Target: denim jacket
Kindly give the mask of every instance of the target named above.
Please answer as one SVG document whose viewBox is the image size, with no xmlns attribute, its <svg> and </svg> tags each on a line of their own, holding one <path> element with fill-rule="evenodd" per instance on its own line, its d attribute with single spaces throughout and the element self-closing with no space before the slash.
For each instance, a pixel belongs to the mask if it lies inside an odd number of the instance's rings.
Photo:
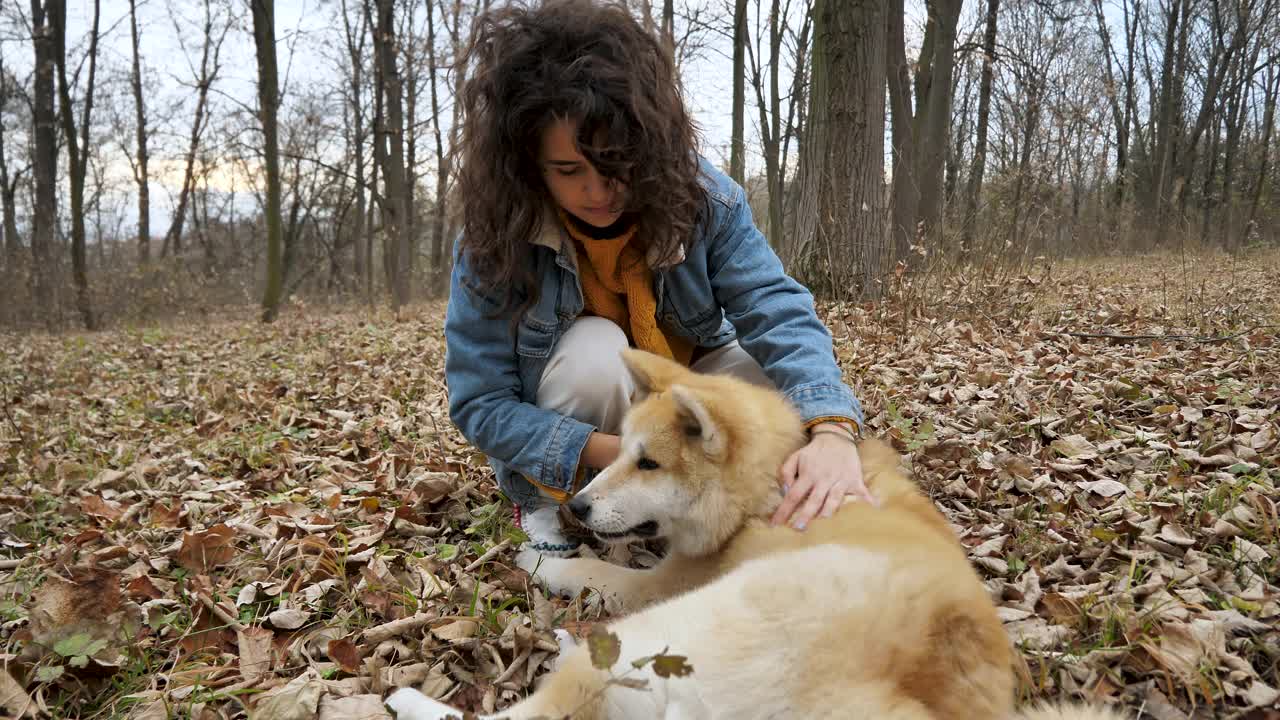
<svg viewBox="0 0 1280 720">
<path fill-rule="evenodd" d="M 495 314 L 503 298 L 500 290 L 482 287 L 456 244 L 446 320 L 446 377 L 451 418 L 468 440 L 489 457 L 501 489 L 518 505 L 534 508 L 547 502 L 526 478 L 572 494 L 579 460 L 593 426 L 533 404 L 540 378 L 556 343 L 584 309 L 574 246 L 552 212 L 531 244 L 530 262 L 541 281 L 539 298 L 515 324 Z M 823 418 L 845 418 L 862 424 L 862 410 L 835 362 L 830 334 L 816 315 L 811 293 L 788 275 L 754 222 L 742 187 L 703 159 L 700 174 L 710 201 L 688 242 L 672 263 L 652 265 L 658 317 L 668 329 L 693 339 L 700 347 L 715 348 L 737 339 L 808 423 Z"/>
</svg>

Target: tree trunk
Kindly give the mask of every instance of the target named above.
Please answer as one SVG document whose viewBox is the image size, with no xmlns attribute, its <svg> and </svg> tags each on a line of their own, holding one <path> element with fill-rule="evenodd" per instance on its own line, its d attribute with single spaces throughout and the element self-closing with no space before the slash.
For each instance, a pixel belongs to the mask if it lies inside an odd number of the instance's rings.
<svg viewBox="0 0 1280 720">
<path fill-rule="evenodd" d="M 1189 0 L 1171 0 L 1166 21 L 1157 117 L 1154 159 L 1154 177 L 1150 187 L 1154 193 L 1151 203 L 1156 219 L 1158 233 L 1162 233 L 1169 202 L 1173 160 L 1174 126 L 1176 116 L 1175 79 L 1175 61 L 1180 13 Z"/>
<path fill-rule="evenodd" d="M 796 251 L 793 273 L 810 287 L 838 297 L 875 296 L 879 286 L 877 281 L 884 271 L 886 247 L 883 148 L 886 57 L 885 38 L 885 5 L 883 0 L 818 0 L 814 10 L 813 49 L 808 120 L 801 152 L 799 175 L 803 205 L 797 214 Z"/>
<path fill-rule="evenodd" d="M 58 313 L 56 291 L 52 276 L 53 271 L 52 252 L 55 243 L 57 216 L 57 159 L 56 116 L 54 107 L 55 47 L 55 30 L 50 27 L 47 3 L 53 0 L 31 0 L 34 55 L 35 65 L 32 106 L 33 146 L 34 212 L 32 218 L 31 250 L 32 254 L 32 294 L 37 310 L 44 312 L 46 325 L 51 330 L 56 327 Z"/>
<path fill-rule="evenodd" d="M 896 258 L 910 261 L 910 247 L 919 239 L 936 246 L 939 238 L 943 196 L 944 164 L 948 145 L 947 132 L 951 111 L 951 95 L 956 29 L 962 0 L 929 0 L 926 31 L 915 73 L 915 100 L 913 112 L 910 94 L 910 72 L 905 53 L 904 0 L 891 0 L 888 19 L 888 76 L 893 135 L 893 171 L 892 228 Z"/>
<path fill-rule="evenodd" d="M 133 93 L 135 112 L 137 155 L 135 178 L 138 188 L 138 246 L 140 263 L 145 265 L 150 262 L 151 247 L 150 228 L 150 208 L 147 134 L 144 99 L 142 89 L 142 79 L 140 53 L 140 34 L 138 26 L 136 10 L 136 0 L 129 0 L 132 50 L 131 89 Z"/>
<path fill-rule="evenodd" d="M 257 61 L 259 111 L 264 141 L 264 160 L 266 175 L 266 202 L 265 215 L 267 235 L 267 272 L 261 320 L 266 323 L 272 322 L 277 316 L 282 296 L 284 279 L 281 199 L 277 115 L 279 98 L 274 23 L 274 0 L 251 0 L 253 27 Z"/>
<path fill-rule="evenodd" d="M 451 171 L 451 157 L 445 154 L 440 123 L 440 110 L 438 94 L 437 60 L 434 7 L 436 0 L 427 0 L 428 22 L 428 60 L 430 75 L 430 95 L 432 124 L 437 160 L 436 187 L 431 229 L 431 294 L 437 297 L 445 294 L 448 272 L 445 250 L 445 219 L 447 211 L 446 205 Z"/>
<path fill-rule="evenodd" d="M 1274 63 L 1268 63 L 1266 71 L 1267 75 L 1265 83 L 1264 118 L 1262 122 L 1263 134 L 1261 142 L 1261 156 L 1258 174 L 1253 188 L 1248 215 L 1242 234 L 1231 246 L 1237 251 L 1245 245 L 1255 228 L 1260 204 L 1270 170 L 1270 155 L 1276 112 L 1277 95 L 1280 95 L 1280 73 Z"/>
<path fill-rule="evenodd" d="M 396 57 L 403 57 L 405 72 L 401 85 L 405 104 L 404 109 L 403 134 L 405 147 L 404 182 L 405 204 L 408 210 L 405 216 L 403 233 L 408 246 L 407 261 L 404 271 L 407 279 L 405 285 L 407 292 L 404 302 L 408 302 L 413 286 L 412 281 L 415 275 L 419 244 L 419 237 L 416 196 L 417 182 L 417 106 L 420 70 L 415 40 L 410 34 L 409 41 L 396 44 L 403 49 Z M 417 5 L 411 2 L 404 6 L 406 10 L 405 27 L 411 29 L 414 24 L 414 9 Z"/>
<path fill-rule="evenodd" d="M 18 264 L 21 250 L 16 221 L 16 191 L 21 172 L 10 173 L 4 132 L 0 132 L 0 211 L 3 217 L 3 223 L 0 228 L 4 238 L 3 249 L 3 267 L 9 270 L 15 269 Z M 3 53 L 3 48 L 0 48 L 0 119 L 4 115 L 10 96 L 15 90 L 7 79 Z"/>
<path fill-rule="evenodd" d="M 944 197 L 945 160 L 949 145 L 948 132 L 951 116 L 956 31 L 962 4 L 962 0 L 936 0 L 930 4 L 930 25 L 935 26 L 937 35 L 926 74 L 921 71 L 917 73 L 917 81 L 924 75 L 929 82 L 917 96 L 917 119 L 916 135 L 921 151 L 917 157 L 919 163 L 916 173 L 920 189 L 918 221 L 931 245 L 936 249 L 941 239 L 941 219 Z M 918 67 L 925 67 L 922 61 Z"/>
<path fill-rule="evenodd" d="M 366 217 L 365 144 L 365 126 L 361 97 L 364 84 L 363 75 L 363 52 L 366 35 L 364 25 L 358 30 L 352 28 L 345 0 L 342 1 L 341 9 L 348 54 L 351 63 L 350 94 L 347 105 L 351 120 L 350 142 L 354 156 L 355 173 L 356 213 L 353 242 L 353 267 L 358 286 L 363 286 L 366 280 L 364 244 L 368 243 Z"/>
<path fill-rule="evenodd" d="M 956 98 L 963 98 L 963 104 L 954 111 L 951 122 L 952 128 L 947 148 L 945 175 L 944 205 L 951 206 L 956 205 L 960 174 L 960 167 L 964 158 L 964 149 L 969 132 L 972 98 L 973 74 L 965 71 L 963 79 L 963 87 L 960 86 L 961 76 L 954 73 L 951 94 L 953 106 Z M 958 118 L 958 128 L 954 126 Z"/>
<path fill-rule="evenodd" d="M 979 93 L 978 116 L 976 122 L 976 136 L 973 163 L 965 193 L 965 211 L 962 232 L 962 253 L 966 254 L 971 251 L 978 206 L 985 173 L 992 88 L 996 55 L 996 43 L 998 28 L 999 0 L 988 0 L 983 45 L 983 55 Z"/>
<path fill-rule="evenodd" d="M 1040 120 L 1040 107 L 1045 89 L 1045 81 L 1040 75 L 1040 68 L 1027 67 L 1028 86 L 1026 114 L 1019 145 L 1019 157 L 1016 169 L 1014 195 L 1012 206 L 1011 237 L 1015 245 L 1020 245 L 1023 239 L 1023 234 L 1021 225 L 1023 217 L 1023 195 L 1030 173 L 1032 150 Z"/>
<path fill-rule="evenodd" d="M 410 267 L 408 230 L 409 206 L 405 167 L 404 140 L 404 124 L 401 81 L 395 55 L 396 40 L 394 18 L 394 0 L 377 0 L 377 23 L 374 39 L 375 52 L 381 81 L 379 89 L 384 99 L 384 110 L 378 130 L 377 145 L 387 144 L 382 156 L 385 191 L 382 204 L 383 226 L 388 238 L 389 260 L 388 266 L 392 295 L 393 310 L 398 314 L 409 300 L 408 271 Z"/>
<path fill-rule="evenodd" d="M 764 61 L 763 48 L 752 55 L 751 44 L 747 45 L 752 76 L 751 81 L 755 93 L 760 123 L 761 141 L 765 163 L 768 200 L 767 236 L 771 246 L 782 248 L 783 206 L 784 180 L 781 174 L 780 157 L 782 126 L 781 99 L 779 93 L 779 73 L 782 40 L 779 0 L 772 0 L 769 17 L 768 78 L 768 94 L 766 98 L 762 68 Z"/>
<path fill-rule="evenodd" d="M 1215 113 L 1212 118 L 1213 129 L 1207 150 L 1201 197 L 1202 205 L 1201 232 L 1200 239 L 1202 244 L 1206 244 L 1208 240 L 1209 229 L 1213 212 L 1217 204 L 1214 197 L 1215 178 L 1220 154 L 1219 149 L 1223 116 L 1219 113 Z"/>
<path fill-rule="evenodd" d="M 733 78 L 732 121 L 729 176 L 740 185 L 745 185 L 745 153 L 744 130 L 745 102 L 745 60 L 747 40 L 747 0 L 735 0 L 734 24 L 732 36 L 733 46 Z"/>
<path fill-rule="evenodd" d="M 87 274 L 85 208 L 84 196 L 89 154 L 89 134 L 95 92 L 100 0 L 94 0 L 88 55 L 88 72 L 78 130 L 66 67 L 66 0 L 51 0 L 47 6 L 55 39 L 55 55 L 62 126 L 68 162 L 68 176 L 70 199 L 73 280 L 76 288 L 76 305 L 86 330 L 97 330 L 97 322 L 93 312 Z"/>
<path fill-rule="evenodd" d="M 664 0 L 662 15 L 662 25 L 661 29 L 663 38 L 669 51 L 674 59 L 675 42 L 674 41 L 674 0 Z"/>
</svg>

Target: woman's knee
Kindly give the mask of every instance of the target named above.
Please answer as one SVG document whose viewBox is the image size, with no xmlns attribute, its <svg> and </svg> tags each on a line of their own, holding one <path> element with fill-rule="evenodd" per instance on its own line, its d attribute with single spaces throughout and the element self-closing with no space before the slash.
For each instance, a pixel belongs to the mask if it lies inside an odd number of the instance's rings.
<svg viewBox="0 0 1280 720">
<path fill-rule="evenodd" d="M 631 379 L 621 359 L 621 351 L 629 346 L 626 335 L 618 325 L 604 318 L 590 316 L 577 319 L 556 345 L 540 380 L 536 402 L 538 406 L 558 411 L 597 425 L 613 424 L 619 411 L 629 402 L 632 386 Z"/>
</svg>

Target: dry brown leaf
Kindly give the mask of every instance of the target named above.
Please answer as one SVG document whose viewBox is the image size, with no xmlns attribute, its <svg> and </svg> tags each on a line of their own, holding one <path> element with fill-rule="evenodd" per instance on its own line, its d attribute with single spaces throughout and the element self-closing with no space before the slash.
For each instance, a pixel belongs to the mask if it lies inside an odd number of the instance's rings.
<svg viewBox="0 0 1280 720">
<path fill-rule="evenodd" d="M 1076 434 L 1058 438 L 1050 444 L 1051 448 L 1063 457 L 1079 461 L 1094 459 L 1098 457 L 1098 451 L 1096 446 L 1081 435 Z"/>
<path fill-rule="evenodd" d="M 1077 482 L 1076 485 L 1085 490 L 1104 497 L 1109 498 L 1128 492 L 1128 488 L 1122 484 L 1112 479 L 1101 479 L 1094 481 L 1089 481 Z"/>
<path fill-rule="evenodd" d="M 327 656 L 334 661 L 347 673 L 354 674 L 359 670 L 362 654 L 359 648 L 349 640 L 343 639 L 329 640 L 327 647 Z"/>
<path fill-rule="evenodd" d="M 280 630 L 294 630 L 303 626 L 310 619 L 310 613 L 297 609 L 287 608 L 271 612 L 266 618 L 266 621 L 273 627 Z"/>
<path fill-rule="evenodd" d="M 151 506 L 150 513 L 150 522 L 152 526 L 164 528 L 177 528 L 180 524 L 181 506 L 178 502 L 171 505 L 170 506 L 158 501 Z"/>
<path fill-rule="evenodd" d="M 430 633 L 440 639 L 455 644 L 465 641 L 475 636 L 478 629 L 478 622 L 468 619 L 455 619 L 431 628 Z"/>
<path fill-rule="evenodd" d="M 325 696 L 320 700 L 318 720 L 390 720 L 392 716 L 385 707 L 381 695 L 366 694 L 346 697 Z"/>
<path fill-rule="evenodd" d="M 85 514 L 101 518 L 113 523 L 123 517 L 125 510 L 119 503 L 108 500 L 98 495 L 88 495 L 81 498 L 81 509 Z"/>
<path fill-rule="evenodd" d="M 259 695 L 252 705 L 252 717 L 256 720 L 314 720 L 324 686 L 315 670 L 309 667 L 305 672 L 283 686 Z"/>
<path fill-rule="evenodd" d="M 237 631 L 240 673 L 243 679 L 250 682 L 254 682 L 272 671 L 272 645 L 274 638 L 274 633 L 269 629 L 258 627 L 248 627 Z"/>
<path fill-rule="evenodd" d="M 175 559 L 181 566 L 197 574 L 204 574 L 213 568 L 226 563 L 236 556 L 236 550 L 233 545 L 236 532 L 224 524 L 218 524 L 202 532 L 187 532 L 183 534 L 182 544 Z"/>
<path fill-rule="evenodd" d="M 1159 537 L 1164 540 L 1174 545 L 1185 547 L 1189 547 L 1195 544 L 1195 538 L 1184 529 L 1178 523 L 1168 523 L 1163 526 L 1160 531 Z"/>
<path fill-rule="evenodd" d="M 5 668 L 0 667 L 0 707 L 15 718 L 30 717 L 35 717 L 39 706 L 20 684 L 16 682 Z"/>
<path fill-rule="evenodd" d="M 68 569 L 68 577 L 50 576 L 35 593 L 35 602 L 30 612 L 32 640 L 50 650 L 60 641 L 82 633 L 92 640 L 108 641 L 108 646 L 97 656 L 104 657 L 123 646 L 132 632 L 134 623 L 128 620 L 129 609 L 123 606 L 123 598 L 120 588 L 119 573 L 101 568 L 75 567 Z"/>
</svg>

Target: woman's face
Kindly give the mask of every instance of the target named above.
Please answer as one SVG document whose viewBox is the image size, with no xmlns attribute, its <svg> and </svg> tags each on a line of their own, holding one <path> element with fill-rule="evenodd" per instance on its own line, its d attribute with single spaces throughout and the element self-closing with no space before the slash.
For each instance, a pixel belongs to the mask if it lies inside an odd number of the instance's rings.
<svg viewBox="0 0 1280 720">
<path fill-rule="evenodd" d="M 577 124 L 568 120 L 556 119 L 542 133 L 539 155 L 539 164 L 547 187 L 553 199 L 563 210 L 596 227 L 608 227 L 618 220 L 625 206 L 626 188 L 622 183 L 603 177 L 578 150 L 576 142 Z"/>
</svg>

